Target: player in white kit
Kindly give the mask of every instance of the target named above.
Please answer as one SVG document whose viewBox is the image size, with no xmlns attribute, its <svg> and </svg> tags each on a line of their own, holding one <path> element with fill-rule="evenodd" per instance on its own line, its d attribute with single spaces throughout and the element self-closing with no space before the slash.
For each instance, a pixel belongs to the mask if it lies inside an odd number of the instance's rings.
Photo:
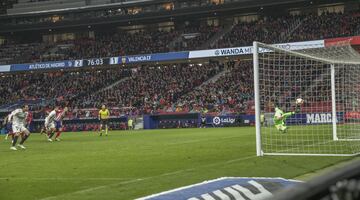
<svg viewBox="0 0 360 200">
<path fill-rule="evenodd" d="M 9 117 L 12 123 L 12 129 L 14 134 L 14 138 L 12 142 L 12 146 L 9 148 L 12 150 L 17 150 L 16 145 L 19 136 L 21 136 L 21 140 L 19 144 L 17 146 L 21 148 L 22 149 L 26 149 L 24 145 L 23 145 L 26 140 L 30 135 L 30 133 L 28 129 L 26 127 L 26 120 L 29 108 L 28 105 L 23 105 L 23 107 L 15 110 L 10 114 L 10 117 Z"/>
<path fill-rule="evenodd" d="M 48 140 L 48 141 L 52 142 L 53 140 L 51 139 L 55 133 L 56 129 L 56 128 L 55 124 L 58 110 L 58 108 L 59 107 L 55 106 L 54 110 L 51 111 L 45 119 L 45 127 Z"/>
</svg>

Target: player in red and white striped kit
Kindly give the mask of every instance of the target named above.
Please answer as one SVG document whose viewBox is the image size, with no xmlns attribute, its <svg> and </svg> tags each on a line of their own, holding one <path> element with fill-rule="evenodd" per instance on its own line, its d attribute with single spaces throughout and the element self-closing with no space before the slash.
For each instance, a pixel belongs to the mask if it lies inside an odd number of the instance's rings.
<svg viewBox="0 0 360 200">
<path fill-rule="evenodd" d="M 65 108 L 61 110 L 58 110 L 55 120 L 56 126 L 55 125 L 56 130 L 56 134 L 55 139 L 56 141 L 60 141 L 60 138 L 59 138 L 63 130 L 63 128 L 62 121 L 65 116 L 65 115 L 68 110 L 68 108 L 67 107 L 63 107 Z"/>
<path fill-rule="evenodd" d="M 26 127 L 29 131 L 30 130 L 30 126 L 32 122 L 33 118 L 33 116 L 32 112 L 28 111 L 27 114 L 26 121 L 25 119 L 26 123 Z"/>
</svg>

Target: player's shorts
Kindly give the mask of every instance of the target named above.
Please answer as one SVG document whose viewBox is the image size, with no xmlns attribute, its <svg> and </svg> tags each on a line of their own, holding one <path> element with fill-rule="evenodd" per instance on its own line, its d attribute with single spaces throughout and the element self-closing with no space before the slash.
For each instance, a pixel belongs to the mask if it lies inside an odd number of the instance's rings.
<svg viewBox="0 0 360 200">
<path fill-rule="evenodd" d="M 106 126 L 104 125 L 108 125 L 108 119 L 102 119 L 100 120 L 101 124 L 101 125 Z"/>
<path fill-rule="evenodd" d="M 206 118 L 205 120 L 201 119 L 201 123 L 202 125 L 206 125 Z"/>
<path fill-rule="evenodd" d="M 60 121 L 56 121 L 55 124 L 55 128 L 58 130 L 62 128 L 62 122 Z"/>
<path fill-rule="evenodd" d="M 287 129 L 287 127 L 283 124 L 277 124 L 279 125 L 275 125 L 276 129 L 280 131 L 283 131 Z"/>
<path fill-rule="evenodd" d="M 12 124 L 11 123 L 7 123 L 6 126 L 6 131 L 7 133 L 11 133 L 12 131 Z"/>
<path fill-rule="evenodd" d="M 48 130 L 55 129 L 55 122 L 51 122 L 49 123 L 45 122 L 45 129 Z"/>
<path fill-rule="evenodd" d="M 13 124 L 12 127 L 13 132 L 16 133 L 20 133 L 25 131 L 29 131 L 28 130 L 24 125 Z"/>
</svg>

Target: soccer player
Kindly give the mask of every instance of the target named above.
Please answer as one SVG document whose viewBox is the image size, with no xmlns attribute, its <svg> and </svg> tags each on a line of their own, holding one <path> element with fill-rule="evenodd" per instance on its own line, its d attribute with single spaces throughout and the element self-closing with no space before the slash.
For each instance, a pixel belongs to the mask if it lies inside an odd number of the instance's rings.
<svg viewBox="0 0 360 200">
<path fill-rule="evenodd" d="M 102 107 L 99 111 L 99 113 L 98 117 L 101 123 L 100 124 L 100 136 L 102 136 L 104 129 L 105 126 L 105 133 L 107 137 L 108 133 L 108 121 L 110 114 L 109 110 L 107 109 L 105 105 L 102 105 Z"/>
<path fill-rule="evenodd" d="M 29 131 L 30 130 L 30 126 L 33 119 L 33 116 L 31 112 L 29 111 L 27 112 L 26 123 L 26 127 Z"/>
<path fill-rule="evenodd" d="M 45 119 L 45 127 L 48 141 L 51 142 L 53 141 L 52 138 L 55 133 L 56 129 L 55 127 L 56 113 L 60 111 L 59 110 L 57 106 L 55 106 L 54 110 L 51 111 Z"/>
<path fill-rule="evenodd" d="M 133 128 L 133 122 L 132 118 L 129 118 L 128 123 L 128 130 L 133 130 L 134 126 Z"/>
<path fill-rule="evenodd" d="M 275 113 L 273 118 L 276 129 L 283 133 L 286 133 L 288 128 L 285 123 L 286 119 L 291 116 L 299 112 L 300 110 L 299 104 L 296 104 L 296 108 L 295 111 L 290 112 L 286 112 L 286 113 L 282 111 L 279 107 L 280 106 L 275 106 Z"/>
<path fill-rule="evenodd" d="M 56 120 L 55 118 L 56 128 L 55 126 L 57 133 L 56 131 L 55 141 L 60 141 L 60 138 L 59 138 L 63 130 L 63 128 L 62 121 L 65 116 L 65 115 L 68 110 L 67 106 L 66 108 L 65 106 L 63 110 L 59 110 L 57 113 Z"/>
<path fill-rule="evenodd" d="M 4 119 L 3 124 L 5 127 L 7 133 L 5 137 L 5 140 L 7 140 L 10 135 L 12 137 L 12 141 L 14 139 L 14 135 L 12 131 L 11 115 L 11 113 L 7 115 Z"/>
<path fill-rule="evenodd" d="M 206 118 L 205 114 L 202 114 L 201 117 L 201 121 L 200 128 L 206 128 Z"/>
<path fill-rule="evenodd" d="M 27 138 L 30 136 L 30 132 L 28 130 L 25 126 L 26 121 L 27 113 L 29 109 L 28 105 L 23 105 L 23 107 L 19 109 L 14 110 L 10 115 L 10 119 L 12 122 L 12 129 L 14 134 L 14 138 L 12 142 L 12 146 L 10 148 L 11 150 L 15 150 L 16 152 L 17 148 L 15 146 L 20 135 L 22 136 L 20 143 L 17 146 L 21 148 L 21 149 L 25 149 L 27 148 L 23 145 Z"/>
<path fill-rule="evenodd" d="M 47 131 L 45 125 L 42 125 L 40 132 L 41 136 L 43 134 L 46 134 Z M 51 110 L 46 108 L 42 111 L 47 115 L 51 112 Z"/>
</svg>

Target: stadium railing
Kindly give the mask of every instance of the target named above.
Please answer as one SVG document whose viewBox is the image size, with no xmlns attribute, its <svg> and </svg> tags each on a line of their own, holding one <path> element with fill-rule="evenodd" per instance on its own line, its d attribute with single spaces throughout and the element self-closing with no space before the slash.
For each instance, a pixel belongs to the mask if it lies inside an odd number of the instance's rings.
<svg viewBox="0 0 360 200">
<path fill-rule="evenodd" d="M 306 182 L 284 190 L 276 194 L 268 200 L 334 200 L 353 200 L 360 199 L 360 160 L 355 160 L 349 164 L 339 169 L 336 169 L 330 172 Z"/>
</svg>

